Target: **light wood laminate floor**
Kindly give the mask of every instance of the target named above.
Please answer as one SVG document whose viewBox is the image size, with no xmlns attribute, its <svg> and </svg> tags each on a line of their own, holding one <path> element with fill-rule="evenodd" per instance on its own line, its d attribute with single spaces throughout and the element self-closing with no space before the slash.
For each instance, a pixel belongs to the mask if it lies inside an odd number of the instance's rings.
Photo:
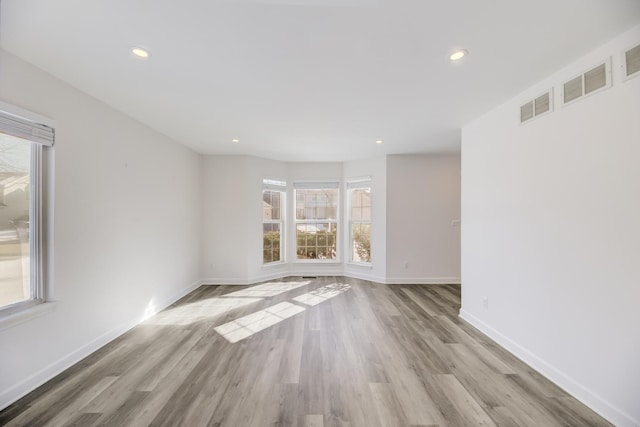
<svg viewBox="0 0 640 427">
<path fill-rule="evenodd" d="M 15 426 L 271 426 L 543 426 L 606 426 L 611 425 L 459 318 L 460 287 L 448 285 L 382 285 L 343 277 L 325 277 L 314 279 L 289 278 L 255 286 L 203 286 L 77 364 L 0 413 L 0 425 Z"/>
</svg>

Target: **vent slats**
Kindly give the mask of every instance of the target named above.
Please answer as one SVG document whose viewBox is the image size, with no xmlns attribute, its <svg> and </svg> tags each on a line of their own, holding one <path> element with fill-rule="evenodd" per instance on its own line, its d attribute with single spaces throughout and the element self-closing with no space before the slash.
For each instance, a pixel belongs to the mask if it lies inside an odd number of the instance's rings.
<svg viewBox="0 0 640 427">
<path fill-rule="evenodd" d="M 611 64 L 611 58 L 607 58 L 606 60 L 594 67 L 586 71 L 580 75 L 568 81 L 563 84 L 563 105 L 565 105 L 611 86 L 611 78 L 610 74 Z"/>
<path fill-rule="evenodd" d="M 548 113 L 552 111 L 553 107 L 552 95 L 553 93 L 551 88 L 550 90 L 534 99 L 523 104 L 520 108 L 520 123 L 522 124 L 532 119 Z"/>
<path fill-rule="evenodd" d="M 535 99 L 535 116 L 538 116 L 544 113 L 549 111 L 550 107 L 550 101 L 549 92 L 548 92 L 543 95 Z"/>
<path fill-rule="evenodd" d="M 565 104 L 574 100 L 582 96 L 583 95 L 582 90 L 582 82 L 583 76 L 578 76 L 580 77 L 575 78 L 564 84 L 564 102 Z"/>
<path fill-rule="evenodd" d="M 621 68 L 623 81 L 632 77 L 640 76 L 640 43 L 626 50 L 622 51 L 620 57 L 621 63 L 612 62 L 612 57 L 608 57 L 574 77 L 559 85 L 558 89 L 562 89 L 561 100 L 561 105 L 566 105 L 595 94 L 612 86 L 612 73 L 613 65 Z M 537 97 L 528 100 L 520 105 L 519 120 L 521 125 L 526 123 L 540 116 L 553 112 L 554 106 L 553 94 L 554 86 L 548 91 Z"/>
<path fill-rule="evenodd" d="M 593 92 L 601 88 L 606 86 L 606 66 L 604 63 L 589 71 L 584 74 L 585 91 L 585 95 Z"/>
<path fill-rule="evenodd" d="M 625 77 L 629 77 L 636 73 L 640 72 L 640 45 L 638 45 L 633 48 L 625 52 L 624 58 L 625 62 Z"/>
<path fill-rule="evenodd" d="M 533 105 L 534 103 L 535 102 L 531 101 L 520 107 L 521 113 L 521 117 L 520 122 L 522 123 L 533 118 L 534 116 L 534 109 Z"/>
</svg>

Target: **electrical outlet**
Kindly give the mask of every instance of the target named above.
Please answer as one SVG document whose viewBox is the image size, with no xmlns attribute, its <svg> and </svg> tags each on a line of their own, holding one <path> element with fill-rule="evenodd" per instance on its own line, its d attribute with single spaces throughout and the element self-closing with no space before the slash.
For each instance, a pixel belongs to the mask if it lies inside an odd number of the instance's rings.
<svg viewBox="0 0 640 427">
<path fill-rule="evenodd" d="M 483 297 L 482 301 L 483 307 L 486 310 L 488 310 L 489 306 L 489 301 L 488 297 Z"/>
<path fill-rule="evenodd" d="M 403 269 L 407 269 L 409 268 L 409 264 L 408 261 L 404 260 L 406 261 L 403 261 Z"/>
</svg>

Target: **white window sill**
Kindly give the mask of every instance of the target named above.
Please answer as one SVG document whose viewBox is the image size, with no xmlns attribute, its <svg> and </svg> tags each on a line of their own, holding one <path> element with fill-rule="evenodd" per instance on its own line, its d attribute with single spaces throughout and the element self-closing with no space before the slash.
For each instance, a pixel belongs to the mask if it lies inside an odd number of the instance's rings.
<svg viewBox="0 0 640 427">
<path fill-rule="evenodd" d="M 0 331 L 6 329 L 10 328 L 33 319 L 37 318 L 54 311 L 57 306 L 56 302 L 49 301 L 30 307 L 24 309 L 8 315 L 0 317 Z"/>
</svg>

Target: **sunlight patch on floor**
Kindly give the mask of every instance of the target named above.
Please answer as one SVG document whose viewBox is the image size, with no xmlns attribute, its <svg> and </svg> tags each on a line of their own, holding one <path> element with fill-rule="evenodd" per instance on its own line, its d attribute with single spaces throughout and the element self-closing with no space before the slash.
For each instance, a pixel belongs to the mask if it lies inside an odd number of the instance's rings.
<svg viewBox="0 0 640 427">
<path fill-rule="evenodd" d="M 301 295 L 292 299 L 296 301 L 310 306 L 314 306 L 318 304 L 334 297 L 349 290 L 352 286 L 345 284 L 341 284 L 335 283 L 314 290 L 308 293 Z"/>
<path fill-rule="evenodd" d="M 248 298 L 244 297 L 238 298 L 216 297 L 185 304 L 172 308 L 161 312 L 147 320 L 144 324 L 153 325 L 187 325 L 199 321 L 216 317 L 234 309 L 264 300 L 261 298 Z"/>
<path fill-rule="evenodd" d="M 232 297 L 271 297 L 300 287 L 308 285 L 311 281 L 289 281 L 285 282 L 270 282 L 254 286 L 241 290 L 225 294 L 225 297 L 231 296 Z"/>
<path fill-rule="evenodd" d="M 219 326 L 214 329 L 230 342 L 235 343 L 295 315 L 305 311 L 305 308 L 286 302 L 283 302 L 256 312 Z"/>
</svg>

